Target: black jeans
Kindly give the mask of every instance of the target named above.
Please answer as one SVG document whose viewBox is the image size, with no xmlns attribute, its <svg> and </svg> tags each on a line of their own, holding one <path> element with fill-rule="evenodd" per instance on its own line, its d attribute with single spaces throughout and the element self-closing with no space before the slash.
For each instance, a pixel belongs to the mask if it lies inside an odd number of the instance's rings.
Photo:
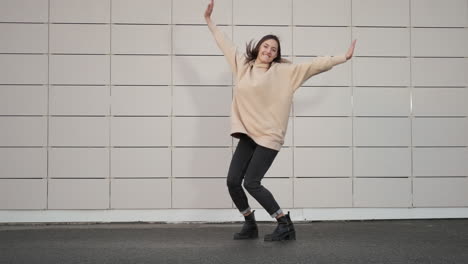
<svg viewBox="0 0 468 264">
<path fill-rule="evenodd" d="M 261 181 L 277 155 L 278 151 L 258 145 L 246 134 L 241 134 L 239 143 L 233 156 L 229 169 L 227 180 L 227 184 L 231 198 L 241 213 L 244 214 L 251 210 L 247 197 L 242 187 L 242 182 L 244 179 L 244 187 L 266 210 L 273 218 L 282 213 L 281 209 L 271 193 L 265 187 L 261 185 Z"/>
</svg>

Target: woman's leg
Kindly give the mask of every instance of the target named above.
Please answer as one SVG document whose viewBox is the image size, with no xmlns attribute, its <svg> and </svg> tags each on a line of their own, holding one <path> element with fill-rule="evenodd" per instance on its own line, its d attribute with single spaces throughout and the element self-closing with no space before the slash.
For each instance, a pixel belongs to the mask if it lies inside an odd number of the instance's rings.
<svg viewBox="0 0 468 264">
<path fill-rule="evenodd" d="M 250 213 L 251 209 L 248 203 L 247 197 L 242 187 L 242 181 L 244 178 L 245 173 L 248 166 L 255 150 L 256 145 L 246 134 L 242 134 L 239 142 L 230 164 L 229 170 L 227 178 L 227 184 L 231 198 L 238 209 L 243 215 Z"/>
<path fill-rule="evenodd" d="M 278 153 L 278 151 L 260 146 L 247 137 L 254 147 L 253 153 L 246 165 L 245 171 L 244 184 L 245 189 L 265 208 L 270 215 L 278 221 L 278 225 L 272 233 L 265 236 L 264 241 L 296 240 L 296 234 L 293 223 L 291 221 L 289 213 L 285 216 L 271 193 L 263 186 L 261 185 L 261 181 L 273 162 Z M 248 218 L 251 216 L 245 216 L 246 222 L 241 232 L 237 234 L 235 234 L 234 239 L 239 239 L 256 238 L 258 235 L 258 230 L 256 224 L 248 225 Z M 245 198 L 246 205 L 241 208 L 249 208 L 245 211 L 250 213 L 250 207 L 248 207 L 247 198 Z M 251 215 L 253 219 L 252 222 L 256 222 L 252 213 Z"/>
<path fill-rule="evenodd" d="M 265 235 L 264 241 L 268 241 L 295 240 L 296 238 L 295 230 L 293 224 L 290 219 L 289 213 L 285 216 L 271 193 L 266 188 L 261 185 L 261 181 L 273 162 L 278 152 L 278 151 L 260 146 L 257 147 L 247 169 L 244 181 L 244 186 L 247 190 L 267 211 L 271 216 L 277 220 L 278 224 L 273 233 Z"/>
<path fill-rule="evenodd" d="M 273 162 L 278 153 L 278 151 L 261 146 L 257 145 L 249 164 L 245 174 L 244 185 L 245 189 L 255 198 L 270 215 L 274 218 L 278 216 L 282 216 L 282 211 L 270 191 L 261 185 L 261 181 Z"/>
</svg>

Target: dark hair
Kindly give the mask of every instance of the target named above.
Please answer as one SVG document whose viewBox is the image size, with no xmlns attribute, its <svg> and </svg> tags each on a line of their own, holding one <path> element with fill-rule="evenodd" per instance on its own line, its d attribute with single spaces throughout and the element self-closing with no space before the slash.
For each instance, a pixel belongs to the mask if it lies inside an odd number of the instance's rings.
<svg viewBox="0 0 468 264">
<path fill-rule="evenodd" d="M 260 46 L 267 40 L 271 39 L 275 40 L 278 44 L 277 57 L 271 62 L 275 62 L 279 63 L 282 62 L 281 53 L 281 48 L 279 38 L 275 35 L 273 35 L 269 34 L 271 35 L 266 35 L 263 37 L 254 45 L 254 43 L 252 39 L 246 46 L 246 53 L 245 55 L 246 59 L 246 63 L 248 63 L 256 60 L 259 52 Z"/>
</svg>

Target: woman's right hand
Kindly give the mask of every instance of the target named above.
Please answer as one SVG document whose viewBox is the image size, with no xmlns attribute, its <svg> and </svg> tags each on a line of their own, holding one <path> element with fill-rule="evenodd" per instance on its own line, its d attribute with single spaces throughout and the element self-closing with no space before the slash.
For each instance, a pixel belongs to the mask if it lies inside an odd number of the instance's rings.
<svg viewBox="0 0 468 264">
<path fill-rule="evenodd" d="M 206 21 L 209 22 L 211 20 L 211 16 L 213 9 L 214 4 L 214 0 L 210 0 L 210 3 L 208 5 L 204 15 Z"/>
</svg>

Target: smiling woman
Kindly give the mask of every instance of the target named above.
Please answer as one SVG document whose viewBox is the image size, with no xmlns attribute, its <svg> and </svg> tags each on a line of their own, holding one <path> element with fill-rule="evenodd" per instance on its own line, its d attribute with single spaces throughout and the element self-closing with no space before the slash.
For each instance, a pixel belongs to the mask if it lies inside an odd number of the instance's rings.
<svg viewBox="0 0 468 264">
<path fill-rule="evenodd" d="M 247 45 L 246 50 L 246 62 L 257 61 L 261 63 L 281 62 L 282 58 L 281 57 L 281 49 L 280 42 L 278 37 L 274 35 L 266 35 L 255 45 L 253 45 L 253 40 Z"/>
<path fill-rule="evenodd" d="M 285 215 L 273 196 L 265 187 L 261 185 L 261 181 L 273 162 L 284 142 L 294 92 L 308 79 L 314 75 L 330 70 L 334 66 L 345 62 L 353 56 L 355 40 L 351 45 L 346 55 L 317 57 L 309 62 L 298 64 L 291 64 L 281 58 L 281 48 L 279 39 L 273 35 L 264 36 L 253 48 L 252 41 L 247 46 L 246 54 L 240 54 L 232 41 L 221 32 L 210 19 L 215 1 L 211 0 L 205 12 L 205 20 L 217 43 L 231 67 L 236 79 L 236 85 L 233 90 L 233 99 L 231 107 L 231 136 L 240 139 L 232 159 L 227 176 L 227 186 L 232 199 L 238 209 L 245 218 L 245 222 L 240 232 L 234 235 L 234 239 L 249 239 L 258 237 L 258 230 L 254 215 L 249 205 L 243 186 L 262 206 L 274 218 L 279 222 L 273 233 L 265 236 L 265 241 L 294 240 L 297 236 L 289 215 Z"/>
</svg>

